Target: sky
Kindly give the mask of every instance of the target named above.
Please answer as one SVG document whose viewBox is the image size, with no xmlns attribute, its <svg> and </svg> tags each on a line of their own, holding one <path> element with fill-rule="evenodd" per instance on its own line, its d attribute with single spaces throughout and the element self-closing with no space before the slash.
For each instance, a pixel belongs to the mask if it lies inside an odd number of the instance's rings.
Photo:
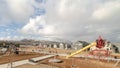
<svg viewBox="0 0 120 68">
<path fill-rule="evenodd" d="M 73 41 L 79 40 L 88 41 L 93 41 L 98 38 L 99 34 L 100 35 L 105 39 L 114 42 L 120 42 L 120 0 L 0 0 L 0 40 L 19 40 L 27 38 L 27 39 L 48 40 L 63 39 Z"/>
</svg>

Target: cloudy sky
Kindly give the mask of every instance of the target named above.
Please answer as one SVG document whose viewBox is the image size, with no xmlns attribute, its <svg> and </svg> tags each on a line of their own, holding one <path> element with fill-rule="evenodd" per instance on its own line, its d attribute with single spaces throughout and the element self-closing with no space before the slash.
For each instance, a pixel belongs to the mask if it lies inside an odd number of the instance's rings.
<svg viewBox="0 0 120 68">
<path fill-rule="evenodd" d="M 0 40 L 17 40 L 26 38 L 39 39 L 53 39 L 57 38 L 64 39 L 72 41 L 81 40 L 89 41 L 93 41 L 100 35 L 104 37 L 104 38 L 113 42 L 120 42 L 120 0 L 0 0 Z"/>
</svg>

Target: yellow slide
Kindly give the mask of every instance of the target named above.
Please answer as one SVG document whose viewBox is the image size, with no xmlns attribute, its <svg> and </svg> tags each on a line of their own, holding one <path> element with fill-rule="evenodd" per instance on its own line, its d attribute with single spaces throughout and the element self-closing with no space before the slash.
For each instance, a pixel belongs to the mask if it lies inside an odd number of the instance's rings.
<svg viewBox="0 0 120 68">
<path fill-rule="evenodd" d="M 73 56 L 84 51 L 85 50 L 93 46 L 96 46 L 96 42 L 94 42 L 85 47 L 75 52 L 70 54 L 71 55 L 66 56 L 66 58 L 72 57 Z"/>
</svg>

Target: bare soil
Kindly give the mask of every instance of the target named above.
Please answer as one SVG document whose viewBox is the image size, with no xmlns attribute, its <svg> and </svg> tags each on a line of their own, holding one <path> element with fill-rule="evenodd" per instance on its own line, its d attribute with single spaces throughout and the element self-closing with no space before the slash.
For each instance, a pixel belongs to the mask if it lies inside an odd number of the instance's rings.
<svg viewBox="0 0 120 68">
<path fill-rule="evenodd" d="M 13 54 L 6 56 L 4 56 L 0 57 L 0 64 L 9 63 L 9 62 L 13 62 L 21 60 L 29 59 L 34 57 L 43 56 L 43 54 L 33 53 L 24 53 L 26 54 L 21 54 L 17 55 Z"/>
<path fill-rule="evenodd" d="M 52 68 L 56 67 L 61 68 L 120 68 L 120 62 L 117 67 L 114 66 L 115 62 L 109 62 L 102 60 L 89 59 L 81 58 L 71 58 L 67 59 L 64 57 L 58 56 L 56 57 L 51 58 L 38 62 L 38 64 L 37 65 L 33 65 L 27 64 L 16 67 L 17 68 L 28 68 L 26 67 L 31 68 Z M 42 56 L 45 54 L 31 53 L 24 53 L 19 55 L 12 54 L 8 56 L 4 56 L 0 57 L 0 64 L 2 64 L 21 60 L 29 59 L 35 57 Z M 58 49 L 47 49 L 51 51 L 51 52 L 64 53 L 69 53 L 74 51 L 70 51 Z M 62 63 L 52 63 L 48 61 L 51 59 L 55 59 L 53 58 L 59 59 L 63 61 Z M 45 65 L 40 65 L 43 64 Z M 45 50 L 47 50 L 46 48 Z"/>
<path fill-rule="evenodd" d="M 49 62 L 49 59 L 42 61 L 41 63 L 54 66 L 61 68 L 120 68 L 120 62 L 119 65 L 116 67 L 114 66 L 115 62 L 109 62 L 101 60 L 88 59 L 80 58 L 73 58 L 65 59 L 65 57 L 58 57 L 55 59 L 59 59 L 64 61 L 61 63 L 53 63 Z M 53 59 L 52 57 L 51 59 Z"/>
</svg>

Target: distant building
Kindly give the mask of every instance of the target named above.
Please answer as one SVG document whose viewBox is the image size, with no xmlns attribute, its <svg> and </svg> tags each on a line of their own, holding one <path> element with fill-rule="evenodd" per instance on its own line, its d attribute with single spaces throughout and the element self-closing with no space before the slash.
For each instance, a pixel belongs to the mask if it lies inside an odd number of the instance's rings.
<svg viewBox="0 0 120 68">
<path fill-rule="evenodd" d="M 59 46 L 60 49 L 65 49 L 65 45 L 62 43 L 59 44 L 60 48 Z"/>
<path fill-rule="evenodd" d="M 84 41 L 78 41 L 74 43 L 73 42 L 72 48 L 76 50 L 80 49 L 88 45 L 90 43 L 88 43 Z"/>
<path fill-rule="evenodd" d="M 113 49 L 114 47 L 117 53 L 117 50 L 120 54 L 120 43 L 113 43 Z"/>
<path fill-rule="evenodd" d="M 56 45 L 55 43 L 53 48 L 57 48 L 57 43 Z"/>
<path fill-rule="evenodd" d="M 71 45 L 66 43 L 49 43 L 45 44 L 47 43 L 41 44 L 40 42 L 39 46 L 47 48 L 52 48 L 65 49 L 71 49 Z"/>
</svg>

